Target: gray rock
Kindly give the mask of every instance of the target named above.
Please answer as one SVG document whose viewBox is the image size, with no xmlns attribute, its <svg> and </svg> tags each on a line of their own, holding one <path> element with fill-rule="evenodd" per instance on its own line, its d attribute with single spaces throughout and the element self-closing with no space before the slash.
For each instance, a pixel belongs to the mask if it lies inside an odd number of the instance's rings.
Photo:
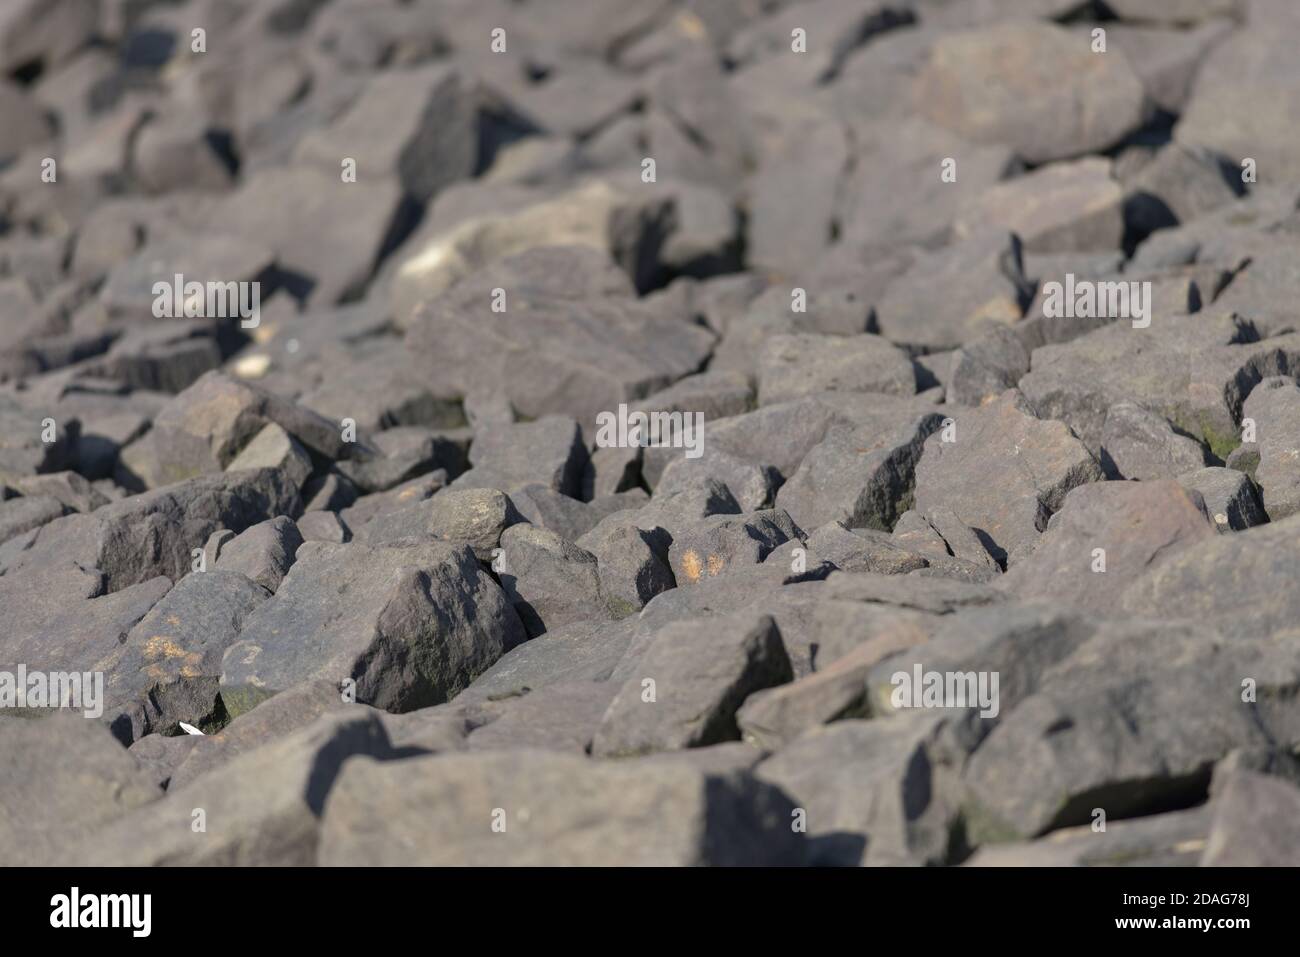
<svg viewBox="0 0 1300 957">
<path fill-rule="evenodd" d="M 227 468 L 269 423 L 276 425 L 303 446 L 331 459 L 348 455 L 348 444 L 343 441 L 341 428 L 291 402 L 220 373 L 210 373 L 172 400 L 161 412 L 148 433 L 122 451 L 122 464 L 128 474 L 149 489 Z M 310 471 L 310 461 L 301 456 L 302 449 L 285 448 L 285 438 L 273 431 L 262 439 L 268 460 L 295 476 Z"/>
<path fill-rule="evenodd" d="M 468 547 L 439 544 L 410 544 L 405 546 L 339 545 L 314 542 L 300 546 L 297 560 L 274 597 L 254 613 L 224 657 L 221 691 L 228 713 L 237 717 L 271 694 L 311 679 L 355 682 L 355 700 L 391 711 L 409 710 L 450 699 L 524 636 L 506 597 L 481 569 Z"/>
<path fill-rule="evenodd" d="M 1030 354 L 1012 329 L 998 326 L 991 329 L 984 335 L 965 345 L 951 354 L 948 377 L 945 382 L 947 401 L 970 406 L 978 406 L 1017 385 L 1020 379 L 1030 369 Z"/>
<path fill-rule="evenodd" d="M 344 183 L 340 175 L 342 156 L 334 158 L 330 170 L 318 170 L 309 166 L 272 166 L 252 171 L 226 201 L 222 223 L 241 238 L 265 244 L 272 249 L 280 268 L 310 280 L 310 302 L 331 305 L 364 286 L 400 215 L 401 187 L 387 178 L 359 175 L 357 182 Z M 330 203 L 318 202 L 322 196 L 330 196 Z"/>
<path fill-rule="evenodd" d="M 356 160 L 357 185 L 372 177 L 392 178 L 413 199 L 423 204 L 452 181 L 473 175 L 478 157 L 477 107 L 471 85 L 456 69 L 441 64 L 373 73 L 360 96 L 329 126 L 309 132 L 298 143 L 293 155 L 296 162 L 315 165 L 339 179 L 341 160 L 346 157 Z"/>
<path fill-rule="evenodd" d="M 550 531 L 525 523 L 508 527 L 501 535 L 501 556 L 496 563 L 504 590 L 530 637 L 570 624 L 590 619 L 620 617 L 634 610 L 630 605 L 625 609 L 616 609 L 602 591 L 596 556 Z"/>
<path fill-rule="evenodd" d="M 899 395 L 913 395 L 916 390 L 916 378 L 912 364 L 905 353 L 880 337 L 866 334 L 846 337 L 803 335 L 773 336 L 766 343 L 758 363 L 758 398 L 760 404 L 767 405 L 825 391 L 876 392 Z"/>
<path fill-rule="evenodd" d="M 1034 164 L 1098 151 L 1115 143 L 1144 123 L 1146 108 L 1143 87 L 1124 57 L 1095 55 L 1086 40 L 1056 25 L 1029 20 L 1012 20 L 965 32 L 943 36 L 935 42 L 917 82 L 916 102 L 928 118 L 978 143 L 1007 143 L 1024 159 Z M 1066 81 L 1066 77 L 1088 76 L 1086 85 Z M 1007 50 L 1019 51 L 1015 57 L 1005 56 Z"/>
<path fill-rule="evenodd" d="M 470 703 L 511 697 L 554 684 L 572 681 L 583 682 L 603 682 L 608 680 L 626 651 L 634 622 L 630 619 L 619 622 L 587 621 L 546 633 L 515 647 L 475 680 L 458 698 L 456 703 Z"/>
<path fill-rule="evenodd" d="M 1273 170 L 1273 175 L 1283 180 L 1295 178 L 1300 169 L 1300 153 L 1286 123 L 1283 103 L 1257 102 L 1261 90 L 1294 81 L 1295 62 L 1288 52 L 1295 30 L 1293 12 L 1284 5 L 1277 5 L 1279 20 L 1292 19 L 1272 26 L 1254 22 L 1232 34 L 1210 51 L 1201 65 L 1188 101 L 1174 132 L 1179 143 L 1209 148 L 1231 158 L 1236 167 L 1246 156 L 1256 160 L 1260 168 Z M 1262 16 L 1264 4 L 1253 3 L 1252 8 Z"/>
<path fill-rule="evenodd" d="M 303 866 L 315 863 L 320 831 L 320 816 L 328 794 L 348 757 L 366 755 L 387 758 L 393 754 L 381 722 L 372 714 L 345 714 L 326 718 L 268 745 L 237 757 L 221 769 L 178 788 L 174 783 L 162 801 L 117 819 L 90 840 L 68 849 L 61 862 L 82 861 L 91 866 L 223 865 L 228 866 Z M 196 810 L 202 810 L 205 830 L 196 829 Z"/>
<path fill-rule="evenodd" d="M 832 722 L 868 716 L 867 687 L 866 680 L 872 668 L 887 656 L 923 643 L 931 636 L 922 628 L 899 628 L 881 631 L 821 668 L 790 683 L 756 692 L 748 697 L 736 716 L 744 741 L 769 750 L 782 749 L 809 729 Z"/>
<path fill-rule="evenodd" d="M 471 731 L 468 737 L 469 750 L 496 750 L 531 748 L 585 754 L 606 710 L 618 689 L 618 685 L 608 682 L 573 682 L 550 685 L 512 700 L 502 715 L 487 725 Z"/>
<path fill-rule="evenodd" d="M 661 592 L 677 586 L 662 542 L 651 533 L 633 525 L 602 525 L 591 534 L 582 538 L 581 546 L 596 556 L 600 589 L 607 602 L 617 609 L 626 608 L 631 612 L 640 610 L 644 605 Z"/>
<path fill-rule="evenodd" d="M 1209 52 L 1233 31 L 1234 25 L 1228 18 L 1208 20 L 1190 29 L 1171 29 L 1146 26 L 1114 25 L 1108 28 L 1107 38 L 1124 54 L 1143 85 L 1150 100 L 1162 110 L 1177 115 L 1183 112 L 1197 73 Z M 1224 0 L 1223 8 L 1232 8 L 1235 0 Z"/>
<path fill-rule="evenodd" d="M 88 515 L 68 515 L 0 545 L 0 568 L 4 568 L 4 578 L 18 580 L 72 564 L 101 572 L 107 592 L 116 590 L 163 575 L 177 580 L 192 568 L 192 551 L 202 547 L 212 533 L 223 528 L 237 533 L 272 516 L 293 513 L 298 507 L 297 490 L 287 485 L 279 472 L 264 469 L 203 476 L 107 505 Z"/>
<path fill-rule="evenodd" d="M 90 512 L 108 503 L 109 498 L 74 470 L 50 474 L 18 477 L 13 484 L 24 496 L 43 496 L 55 499 L 71 511 Z"/>
<path fill-rule="evenodd" d="M 1120 401 L 1130 401 L 1165 417 L 1179 432 L 1202 441 L 1221 460 L 1240 442 L 1237 415 L 1249 387 L 1268 375 L 1281 374 L 1291 368 L 1298 344 L 1293 335 L 1257 341 L 1257 332 L 1242 319 L 1218 313 L 1182 317 L 1153 317 L 1150 328 L 1133 329 L 1128 322 L 1113 323 L 1065 344 L 1044 346 L 1033 351 L 1031 371 L 1021 379 L 1020 388 L 1039 415 L 1065 421 L 1091 449 L 1097 448 L 1108 409 Z"/>
<path fill-rule="evenodd" d="M 577 756 L 522 751 L 422 757 L 394 763 L 350 762 L 329 797 L 318 862 L 327 866 L 355 866 L 359 864 L 649 865 L 802 863 L 803 836 L 792 832 L 790 803 L 777 789 L 726 775 L 719 776 L 685 765 L 642 762 L 595 763 Z"/>
<path fill-rule="evenodd" d="M 334 511 L 312 510 L 303 513 L 295 522 L 304 541 L 322 541 L 342 544 L 351 540 L 351 532 Z"/>
<path fill-rule="evenodd" d="M 928 714 L 902 723 L 848 720 L 812 730 L 757 766 L 756 777 L 782 789 L 805 812 L 808 834 L 814 839 L 818 863 L 845 865 L 867 864 L 892 865 L 943 863 L 947 856 L 951 823 L 956 816 L 960 795 L 955 786 L 955 772 L 978 739 L 956 719 Z"/>
<path fill-rule="evenodd" d="M 26 495 L 0 502 L 0 542 L 6 541 L 16 536 L 39 528 L 49 522 L 61 517 L 68 511 L 62 502 L 52 497 L 41 495 Z"/>
<path fill-rule="evenodd" d="M 891 529 L 898 516 L 910 506 L 916 466 L 927 438 L 944 422 L 939 414 L 931 412 L 890 422 L 888 415 L 878 415 L 857 427 L 836 426 L 829 429 L 824 440 L 811 450 L 778 494 L 777 501 L 801 527 L 815 527 L 837 520 L 852 528 Z"/>
<path fill-rule="evenodd" d="M 492 428 L 486 427 L 477 431 L 469 457 L 472 468 L 452 483 L 452 488 L 495 488 L 507 492 L 531 483 L 539 483 L 555 491 L 575 498 L 581 493 L 582 477 L 587 465 L 587 454 L 578 423 L 561 416 L 545 416 L 535 421 Z"/>
<path fill-rule="evenodd" d="M 375 545 L 414 537 L 470 546 L 479 559 L 490 560 L 495 558 L 504 530 L 523 520 L 508 496 L 494 489 L 446 489 L 423 501 L 397 509 L 382 512 L 361 528 L 360 539 Z"/>
<path fill-rule="evenodd" d="M 195 740 L 172 770 L 170 788 L 181 788 L 241 755 L 275 743 L 327 715 L 383 714 L 362 704 L 346 701 L 336 682 L 320 680 L 303 683 L 273 696 L 221 727 L 201 736 L 186 735 Z"/>
<path fill-rule="evenodd" d="M 772 465 L 756 462 L 722 448 L 706 447 L 697 459 L 679 454 L 672 457 L 655 480 L 654 491 L 656 496 L 669 496 L 701 486 L 710 481 L 715 481 L 727 487 L 743 510 L 749 511 L 771 508 L 782 480 L 780 474 Z"/>
<path fill-rule="evenodd" d="M 1294 535 L 1298 522 L 1294 517 L 1227 536 L 1220 536 L 1158 564 L 1129 586 L 1123 597 L 1123 608 L 1133 614 L 1193 620 L 1222 627 L 1237 635 L 1267 634 L 1291 628 L 1296 614 L 1295 601 L 1290 590 L 1277 588 L 1275 583 L 1300 563 L 1300 554 L 1289 537 Z"/>
<path fill-rule="evenodd" d="M 896 543 L 883 533 L 872 529 L 851 530 L 841 521 L 833 521 L 816 529 L 807 539 L 807 548 L 816 558 L 830 562 L 839 570 L 849 572 L 869 572 L 883 574 L 903 574 L 929 565 L 925 556 Z"/>
<path fill-rule="evenodd" d="M 950 508 L 963 523 L 975 529 L 996 559 L 1012 563 L 1032 549 L 1052 512 L 1058 509 L 1069 489 L 1102 478 L 1100 466 L 1069 428 L 1060 422 L 1039 420 L 1024 410 L 1022 396 L 1011 390 L 979 409 L 961 412 L 953 417 L 953 429 L 930 434 L 915 472 L 915 508 L 923 515 L 935 507 Z M 1009 462 L 1016 462 L 1014 473 L 1006 474 Z"/>
<path fill-rule="evenodd" d="M 894 343 L 921 351 L 952 349 L 976 337 L 990 320 L 1008 325 L 1020 319 L 1033 296 L 1022 269 L 1020 241 L 1012 234 L 977 235 L 918 257 L 904 273 L 890 283 L 875 307 L 880 334 Z"/>
<path fill-rule="evenodd" d="M 105 674 L 105 718 L 116 736 L 127 744 L 151 734 L 175 734 L 181 721 L 209 731 L 223 719 L 224 710 L 217 698 L 222 654 L 237 638 L 249 615 L 269 597 L 267 591 L 236 572 L 213 569 L 181 579 L 94 667 Z"/>
<path fill-rule="evenodd" d="M 150 734 L 136 741 L 128 750 L 142 771 L 146 774 L 161 788 L 166 789 L 177 766 L 183 761 L 190 750 L 202 736 L 185 734 L 170 737 L 159 734 Z"/>
<path fill-rule="evenodd" d="M 61 421 L 55 419 L 52 443 L 42 440 L 46 429 L 45 419 L 54 417 L 47 412 L 30 409 L 13 401 L 0 398 L 0 476 L 18 478 L 39 473 L 55 472 L 67 468 L 80 434 L 80 421 L 75 419 Z"/>
<path fill-rule="evenodd" d="M 713 578 L 738 568 L 762 562 L 775 547 L 802 535 L 783 509 L 772 509 L 735 516 L 725 515 L 712 516 L 675 534 L 669 552 L 669 561 L 678 586 L 694 585 L 707 578 Z"/>
<path fill-rule="evenodd" d="M 1105 830 L 1099 832 L 1091 825 L 1060 829 L 1039 840 L 988 845 L 979 849 L 964 865 L 972 867 L 1148 866 L 1156 867 L 1195 866 L 1202 851 L 1209 825 L 1210 814 L 1207 806 L 1189 810 L 1177 811 L 1129 820 L 1109 821 Z"/>
<path fill-rule="evenodd" d="M 1096 650 L 1086 644 L 1062 665 L 1048 685 L 1004 715 L 971 760 L 964 777 L 968 786 L 967 826 L 974 842 L 1032 837 L 1060 827 L 1089 823 L 1097 806 L 1110 821 L 1185 806 L 1207 790 L 1212 765 L 1233 748 L 1292 742 L 1297 734 L 1294 718 L 1266 704 L 1272 695 L 1290 695 L 1297 682 L 1295 650 L 1240 642 L 1227 649 L 1205 633 L 1173 628 L 1168 635 L 1178 652 L 1159 661 L 1098 662 L 1118 644 L 1112 640 Z M 1261 706 L 1242 702 L 1242 675 L 1258 678 Z M 1115 636 L 1128 643 L 1139 637 L 1131 634 Z"/>
<path fill-rule="evenodd" d="M 293 564 L 298 547 L 304 543 L 301 533 L 292 519 L 283 515 L 251 527 L 237 536 L 222 547 L 215 569 L 240 573 L 273 594 Z"/>
<path fill-rule="evenodd" d="M 791 680 L 793 674 L 775 622 L 769 617 L 739 616 L 709 623 L 706 636 L 696 622 L 675 623 L 659 631 L 637 665 L 637 674 L 623 683 L 596 731 L 592 746 L 594 756 L 622 756 L 708 745 L 740 738 L 735 713 L 750 693 Z"/>
<path fill-rule="evenodd" d="M 1207 513 L 1220 533 L 1242 530 L 1268 521 L 1254 484 L 1247 475 L 1232 468 L 1207 467 L 1178 477 L 1178 481 L 1186 488 L 1201 495 L 1205 503 Z"/>
<path fill-rule="evenodd" d="M 50 3 L 22 2 L 7 6 L 0 22 L 0 68 L 8 73 L 36 62 L 49 69 L 62 64 L 72 54 L 90 42 L 97 28 L 100 12 L 98 5 L 80 0 L 55 0 Z"/>
<path fill-rule="evenodd" d="M 1294 866 L 1300 858 L 1300 831 L 1296 828 L 1300 806 L 1300 789 L 1280 779 L 1246 771 L 1228 776 L 1212 805 L 1213 814 L 1200 864 L 1204 866 Z"/>
<path fill-rule="evenodd" d="M 161 790 L 102 725 L 63 713 L 31 719 L 0 716 L 0 753 L 8 770 L 0 781 L 0 803 L 6 810 L 0 821 L 0 854 L 8 861 L 46 867 L 115 819 L 159 799 Z"/>
<path fill-rule="evenodd" d="M 1273 377 L 1264 379 L 1251 391 L 1243 406 L 1243 417 L 1254 421 L 1259 452 L 1259 462 L 1252 476 L 1261 488 L 1264 508 L 1273 522 L 1300 511 L 1300 436 L 1300 389 L 1293 378 Z"/>
<path fill-rule="evenodd" d="M 386 491 L 420 475 L 441 469 L 451 476 L 460 475 L 465 469 L 465 454 L 461 444 L 451 435 L 416 426 L 399 426 L 376 433 L 369 441 L 381 454 L 337 463 L 337 469 L 362 492 Z"/>
<path fill-rule="evenodd" d="M 1109 160 L 1090 157 L 1072 162 L 1048 164 L 1028 174 L 989 187 L 966 203 L 953 226 L 956 237 L 965 238 L 991 228 L 1012 232 L 1020 239 L 1025 250 L 1041 253 L 1114 249 L 1121 245 L 1125 224 L 1123 191 L 1119 183 L 1111 179 Z M 1107 58 L 1091 55 L 1094 61 Z"/>
<path fill-rule="evenodd" d="M 1164 418 L 1131 402 L 1120 402 L 1108 409 L 1101 437 L 1101 463 L 1114 478 L 1148 480 L 1170 478 L 1206 466 L 1205 451 L 1199 442 L 1175 432 Z"/>
<path fill-rule="evenodd" d="M 600 411 L 612 411 L 631 396 L 648 395 L 700 367 L 714 339 L 707 329 L 659 317 L 630 299 L 625 288 L 621 294 L 586 295 L 580 275 L 591 268 L 592 252 L 566 247 L 529 251 L 481 271 L 427 305 L 407 335 L 407 346 L 426 363 L 426 374 L 464 392 L 485 382 L 499 383 L 519 415 L 533 418 L 553 413 L 572 416 L 586 428 Z M 494 287 L 510 289 L 505 316 L 489 312 Z M 495 321 L 484 322 L 484 309 Z"/>
<path fill-rule="evenodd" d="M 1031 559 L 1014 566 L 999 584 L 1021 599 L 1053 602 L 1105 615 L 1116 606 L 1128 586 L 1149 569 L 1185 550 L 1194 550 L 1216 534 L 1199 496 L 1171 479 L 1142 482 L 1102 482 L 1076 487 L 1066 495 L 1060 510 L 1053 515 Z"/>
</svg>

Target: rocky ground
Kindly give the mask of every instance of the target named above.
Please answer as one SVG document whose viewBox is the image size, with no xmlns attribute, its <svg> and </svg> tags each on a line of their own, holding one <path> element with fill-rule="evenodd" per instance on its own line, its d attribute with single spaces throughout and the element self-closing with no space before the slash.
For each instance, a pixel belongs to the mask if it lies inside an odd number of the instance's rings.
<svg viewBox="0 0 1300 957">
<path fill-rule="evenodd" d="M 9 701 L 0 713 L 0 862 L 87 864 L 1300 864 L 1300 43 L 1300 6 L 1290 0 L 201 0 L 10 0 L 0 9 L 0 673 L 103 675 L 98 717 Z M 599 424 L 621 410 L 703 416 L 701 448 L 602 441 Z M 202 283 L 259 283 L 260 310 L 243 313 L 156 289 L 179 276 Z M 1122 282 L 1150 295 L 1057 316 L 1053 289 Z M 975 679 L 990 700 L 900 695 L 909 676 Z"/>
</svg>

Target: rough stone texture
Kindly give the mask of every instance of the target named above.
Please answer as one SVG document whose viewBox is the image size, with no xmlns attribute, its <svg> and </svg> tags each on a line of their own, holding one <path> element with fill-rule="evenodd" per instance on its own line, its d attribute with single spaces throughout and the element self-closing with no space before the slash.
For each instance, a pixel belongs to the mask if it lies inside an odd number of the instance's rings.
<svg viewBox="0 0 1300 957">
<path fill-rule="evenodd" d="M 1277 521 L 1300 510 L 1300 389 L 1294 379 L 1282 377 L 1266 378 L 1254 387 L 1243 406 L 1243 418 L 1255 422 L 1259 459 L 1252 476 L 1262 491 L 1263 505 L 1271 520 Z"/>
<path fill-rule="evenodd" d="M 1038 419 L 1025 411 L 1022 396 L 1010 390 L 986 406 L 953 417 L 952 441 L 946 441 L 943 427 L 928 438 L 916 470 L 915 508 L 923 515 L 936 506 L 949 508 L 966 524 L 977 531 L 1000 563 L 1012 563 L 1032 550 L 1052 513 L 1060 508 L 1066 494 L 1074 487 L 1101 479 L 1101 467 L 1068 427 L 1056 421 Z"/>
<path fill-rule="evenodd" d="M 690 623 L 672 624 L 658 633 L 638 663 L 636 676 L 629 678 L 616 693 L 596 731 L 591 753 L 604 757 L 637 755 L 656 751 L 705 746 L 740 737 L 735 711 L 750 693 L 791 680 L 793 673 L 775 622 L 771 619 L 739 616 L 710 624 L 706 634 Z"/>
<path fill-rule="evenodd" d="M 51 865 L 1164 865 L 1292 863 L 1300 769 L 1300 546 L 1300 325 L 1300 5 L 1287 0 L 246 0 L 6 0 L 0 3 L 0 770 L 0 859 Z M 63 701 L 76 675 L 103 696 Z"/>
<path fill-rule="evenodd" d="M 400 546 L 337 545 L 315 542 L 304 544 L 274 598 L 255 611 L 223 659 L 222 697 L 230 714 L 239 715 L 270 694 L 314 678 L 355 682 L 356 701 L 399 712 L 438 703 L 451 697 L 523 637 L 518 620 L 498 586 L 483 573 L 467 547 L 436 544 Z"/>
<path fill-rule="evenodd" d="M 778 789 L 748 780 L 716 776 L 684 764 L 594 763 L 579 757 L 525 751 L 424 757 L 396 763 L 350 762 L 329 799 L 324 820 L 319 862 L 325 865 L 596 865 L 788 864 L 803 863 L 803 836 L 791 832 L 791 803 Z M 504 830 L 493 831 L 493 812 L 499 807 Z"/>
<path fill-rule="evenodd" d="M 1142 482 L 1102 482 L 1077 487 L 1066 495 L 1059 511 L 1053 515 L 1031 560 L 1016 565 L 999 584 L 1021 598 L 1044 600 L 1103 614 L 1116 605 L 1126 587 L 1149 568 L 1185 550 L 1193 549 L 1216 533 L 1199 495 L 1170 479 Z"/>
<path fill-rule="evenodd" d="M 1114 478 L 1144 480 L 1168 478 L 1199 469 L 1206 465 L 1204 448 L 1198 442 L 1175 432 L 1165 419 L 1131 402 L 1120 402 L 1108 410 L 1101 438 L 1101 463 Z"/>
</svg>

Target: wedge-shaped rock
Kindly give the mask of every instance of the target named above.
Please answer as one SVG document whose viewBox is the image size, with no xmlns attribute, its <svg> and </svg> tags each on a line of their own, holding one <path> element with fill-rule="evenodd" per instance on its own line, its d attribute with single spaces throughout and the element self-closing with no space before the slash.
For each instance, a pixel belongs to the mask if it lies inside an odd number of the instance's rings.
<svg viewBox="0 0 1300 957">
<path fill-rule="evenodd" d="M 278 424 L 270 423 L 263 427 L 227 466 L 227 471 L 254 468 L 272 468 L 282 471 L 290 483 L 296 487 L 301 488 L 312 471 L 311 457 L 304 448 Z"/>
<path fill-rule="evenodd" d="M 481 569 L 470 548 L 436 543 L 383 546 L 311 542 L 299 547 L 297 560 L 274 597 L 253 614 L 223 660 L 222 698 L 230 715 L 238 716 L 272 693 L 312 679 L 355 682 L 355 700 L 391 711 L 404 711 L 448 700 L 524 637 L 518 619 L 501 590 Z"/>
<path fill-rule="evenodd" d="M 303 544 L 303 539 L 294 521 L 286 516 L 279 516 L 266 522 L 257 524 L 222 545 L 216 565 L 217 569 L 240 573 L 269 592 L 275 592 L 294 561 L 297 548 Z"/>
<path fill-rule="evenodd" d="M 676 622 L 659 631 L 635 667 L 635 674 L 623 683 L 596 731 L 591 752 L 598 756 L 623 756 L 709 745 L 741 737 L 735 714 L 750 693 L 792 680 L 793 672 L 774 619 L 742 614 L 719 620 Z"/>
<path fill-rule="evenodd" d="M 945 863 L 948 850 L 948 832 L 959 805 L 960 792 L 956 788 L 955 771 L 978 740 L 960 718 L 934 714 L 914 717 L 900 723 L 848 720 L 813 729 L 758 766 L 755 776 L 782 789 L 805 812 L 809 836 L 814 837 L 817 863 L 840 865 L 908 865 Z"/>
<path fill-rule="evenodd" d="M 905 417 L 897 424 L 885 421 L 885 416 L 875 416 L 875 421 L 857 427 L 833 426 L 823 441 L 809 452 L 797 470 L 779 492 L 776 500 L 802 528 L 814 528 L 836 520 L 851 528 L 891 529 L 898 516 L 910 506 L 916 467 L 928 437 L 942 426 L 943 417 L 934 412 Z"/>
<path fill-rule="evenodd" d="M 398 181 L 406 194 L 419 203 L 425 203 L 447 184 L 473 175 L 478 153 L 477 106 L 473 92 L 460 72 L 444 65 L 378 72 L 372 76 L 363 92 L 339 118 L 327 127 L 310 132 L 299 141 L 294 153 L 295 161 L 316 165 L 337 177 L 344 157 L 355 159 L 358 183 L 370 176 L 390 177 Z"/>
<path fill-rule="evenodd" d="M 1101 437 L 1101 462 L 1104 468 L 1116 478 L 1146 480 L 1169 478 L 1200 469 L 1206 465 L 1204 448 L 1197 441 L 1175 432 L 1165 418 L 1131 402 L 1120 402 L 1108 409 Z"/>
<path fill-rule="evenodd" d="M 1012 390 L 978 409 L 957 413 L 951 426 L 929 436 L 915 471 L 915 508 L 924 516 L 932 508 L 950 508 L 965 524 L 976 530 L 999 563 L 1010 563 L 1032 550 L 1052 513 L 1059 509 L 1069 489 L 1103 478 L 1099 464 L 1065 424 L 1060 422 L 1039 420 L 1025 410 L 1023 396 Z"/>
<path fill-rule="evenodd" d="M 590 619 L 621 617 L 605 598 L 601 588 L 596 556 L 562 538 L 555 533 L 526 523 L 520 523 L 505 530 L 501 536 L 501 557 L 496 563 L 504 590 L 530 637 L 566 625 Z M 624 614 L 631 612 L 631 607 L 622 610 Z"/>
<path fill-rule="evenodd" d="M 1254 484 L 1247 475 L 1234 469 L 1218 467 L 1207 467 L 1178 477 L 1178 481 L 1184 487 L 1201 495 L 1206 505 L 1206 511 L 1220 533 L 1238 531 L 1267 522 L 1267 517 Z"/>
</svg>

